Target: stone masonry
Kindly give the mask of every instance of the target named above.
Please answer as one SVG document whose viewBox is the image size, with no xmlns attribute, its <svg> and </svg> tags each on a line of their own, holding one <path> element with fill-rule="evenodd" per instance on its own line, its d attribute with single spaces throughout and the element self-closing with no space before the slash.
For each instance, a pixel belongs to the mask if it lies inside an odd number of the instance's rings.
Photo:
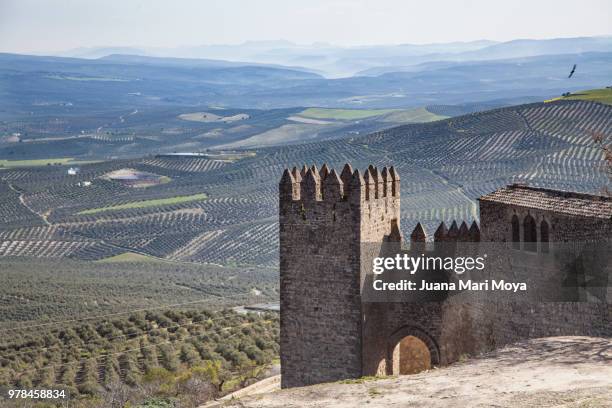
<svg viewBox="0 0 612 408">
<path fill-rule="evenodd" d="M 444 365 L 460 359 L 460 355 L 478 353 L 522 338 L 569 334 L 612 336 L 610 321 L 612 308 L 608 302 L 562 302 L 539 304 L 493 304 L 447 301 L 399 303 L 395 302 L 367 302 L 362 298 L 364 283 L 373 258 L 384 244 L 400 243 L 400 178 L 393 167 L 380 170 L 372 166 L 361 172 L 346 164 L 340 174 L 326 166 L 285 170 L 279 185 L 280 295 L 281 317 L 281 375 L 283 388 L 301 386 L 364 376 L 397 374 L 398 343 L 406 336 L 413 336 L 427 344 L 432 366 Z M 443 222 L 434 234 L 434 242 L 511 242 L 519 238 L 515 248 L 521 260 L 525 251 L 545 251 L 553 242 L 571 239 L 592 240 L 609 239 L 612 231 L 612 202 L 609 198 L 513 185 L 482 197 L 480 201 L 480 228 L 475 222 L 470 226 L 453 222 L 448 229 Z M 427 235 L 419 223 L 410 238 L 413 245 L 427 241 Z"/>
</svg>

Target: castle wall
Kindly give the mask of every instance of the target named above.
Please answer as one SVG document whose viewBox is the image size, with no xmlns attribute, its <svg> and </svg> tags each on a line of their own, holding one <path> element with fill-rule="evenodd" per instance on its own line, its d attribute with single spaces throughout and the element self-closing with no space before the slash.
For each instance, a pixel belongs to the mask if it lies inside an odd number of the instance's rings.
<svg viewBox="0 0 612 408">
<path fill-rule="evenodd" d="M 391 375 L 398 366 L 398 343 L 406 336 L 415 336 L 427 345 L 433 365 L 445 365 L 459 360 L 462 355 L 480 353 L 521 339 L 561 335 L 612 336 L 610 293 L 603 294 L 604 301 L 590 298 L 577 287 L 562 288 L 555 294 L 575 301 L 516 301 L 512 295 L 506 299 L 475 295 L 469 291 L 441 300 L 418 302 L 371 302 L 363 298 L 364 285 L 370 285 L 372 258 L 380 255 L 392 242 L 398 250 L 402 239 L 399 229 L 399 175 L 386 169 L 381 173 L 371 166 L 362 174 L 346 165 L 340 176 L 326 167 L 286 171 L 280 184 L 281 358 L 282 388 L 300 386 L 368 375 Z M 606 218 L 569 216 L 556 212 L 481 200 L 481 227 L 452 224 L 448 230 L 443 223 L 435 234 L 435 241 L 454 246 L 454 242 L 491 242 L 512 244 L 512 218 L 515 214 L 520 221 L 520 239 L 524 238 L 524 218 L 530 216 L 536 224 L 535 252 L 543 251 L 541 223 L 546 220 L 550 245 L 573 240 L 602 240 L 610 238 L 612 223 Z M 517 273 L 507 266 L 514 262 L 522 272 L 539 278 L 534 284 L 547 285 L 547 279 L 559 280 L 553 267 L 550 277 L 542 269 L 541 260 L 522 243 L 516 250 L 501 249 L 499 254 L 488 254 L 493 266 L 498 262 L 503 273 Z M 413 250 L 422 250 L 426 236 L 419 224 L 411 236 Z"/>
<path fill-rule="evenodd" d="M 364 368 L 363 375 L 390 375 L 397 374 L 398 363 L 397 344 L 407 336 L 415 336 L 428 346 L 433 366 L 445 365 L 458 360 L 462 355 L 475 353 L 486 348 L 488 343 L 490 326 L 485 323 L 485 315 L 483 306 L 474 302 L 469 296 L 459 295 L 442 299 L 443 294 L 419 300 L 366 303 L 364 307 Z M 442 223 L 435 236 L 435 240 L 442 243 L 443 249 L 437 249 L 439 255 L 454 248 L 453 242 L 479 242 L 479 227 L 474 223 L 470 228 L 463 222 L 459 228 L 455 222 L 449 229 Z M 411 249 L 402 251 L 417 256 L 432 249 L 425 246 L 426 235 L 419 223 L 411 235 Z"/>
<path fill-rule="evenodd" d="M 574 284 L 570 283 L 563 294 L 564 298 L 572 301 L 526 302 L 497 302 L 489 305 L 489 321 L 491 322 L 492 346 L 496 347 L 523 339 L 552 336 L 569 335 L 612 336 L 612 298 L 610 269 L 608 264 L 607 278 L 605 270 L 598 287 L 591 287 L 588 291 L 580 288 L 578 281 Z M 533 274 L 542 274 L 542 270 L 537 267 L 538 257 L 542 256 L 543 247 L 541 225 L 544 220 L 550 226 L 549 231 L 550 251 L 557 249 L 557 256 L 565 254 L 569 257 L 574 256 L 574 252 L 586 245 L 595 245 L 609 240 L 612 234 L 612 220 L 603 218 L 574 216 L 552 211 L 485 201 L 480 201 L 481 233 L 483 241 L 512 243 L 512 217 L 516 215 L 519 221 L 519 237 L 522 242 L 524 238 L 524 219 L 528 216 L 533 217 L 536 223 L 537 245 L 534 252 L 527 250 L 524 241 L 512 248 L 512 244 L 508 245 L 508 252 L 515 262 L 520 262 L 525 270 Z M 560 265 L 556 279 L 562 278 L 563 271 Z M 593 271 L 583 271 L 587 274 Z"/>
</svg>

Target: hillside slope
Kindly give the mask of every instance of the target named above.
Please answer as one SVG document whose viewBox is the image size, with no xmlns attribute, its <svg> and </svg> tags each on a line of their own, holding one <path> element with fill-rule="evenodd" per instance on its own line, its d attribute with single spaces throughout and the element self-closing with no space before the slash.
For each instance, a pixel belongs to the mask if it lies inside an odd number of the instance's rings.
<svg viewBox="0 0 612 408">
<path fill-rule="evenodd" d="M 260 148 L 240 159 L 223 161 L 208 157 L 167 157 L 118 160 L 82 165 L 78 175 L 67 175 L 65 165 L 0 170 L 1 211 L 0 216 L 0 256 L 20 256 L 71 257 L 79 259 L 99 259 L 130 251 L 178 261 L 228 265 L 239 264 L 275 266 L 278 260 L 277 221 L 278 181 L 285 167 L 327 163 L 331 167 L 340 168 L 347 162 L 362 170 L 371 164 L 380 167 L 394 165 L 401 175 L 402 216 L 401 227 L 406 236 L 419 221 L 431 235 L 441 221 L 479 219 L 477 198 L 511 182 L 521 182 L 536 186 L 597 193 L 609 181 L 601 170 L 603 153 L 593 143 L 591 131 L 612 134 L 612 106 L 586 101 L 562 101 L 517 106 L 468 115 L 430 123 L 406 125 L 367 135 L 288 146 Z M 119 169 L 132 169 L 171 181 L 144 188 L 136 188 L 104 176 Z M 145 208 L 142 203 L 160 199 L 173 204 Z M 184 202 L 174 198 L 195 195 L 205 193 L 207 198 Z"/>
<path fill-rule="evenodd" d="M 334 407 L 341 408 L 362 406 L 373 407 L 449 407 L 453 406 L 470 407 L 494 406 L 499 407 L 612 407 L 612 339 L 581 337 L 552 337 L 521 342 L 468 361 L 414 375 L 375 380 L 359 380 L 290 389 L 268 394 L 255 395 L 224 404 L 223 407 L 283 407 Z"/>
<path fill-rule="evenodd" d="M 612 87 L 605 87 L 607 88 L 595 89 L 574 92 L 551 100 L 549 101 L 566 100 L 584 100 L 598 102 L 607 104 L 612 105 Z"/>
</svg>

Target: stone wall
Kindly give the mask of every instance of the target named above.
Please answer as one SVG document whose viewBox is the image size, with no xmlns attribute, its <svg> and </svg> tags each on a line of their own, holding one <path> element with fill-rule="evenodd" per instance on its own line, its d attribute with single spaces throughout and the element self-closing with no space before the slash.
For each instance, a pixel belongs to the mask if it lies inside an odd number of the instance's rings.
<svg viewBox="0 0 612 408">
<path fill-rule="evenodd" d="M 384 245 L 396 244 L 398 250 L 402 239 L 399 229 L 400 180 L 393 168 L 381 172 L 371 166 L 362 173 L 346 165 L 340 175 L 324 166 L 319 171 L 316 167 L 286 170 L 280 184 L 280 214 L 281 365 L 282 387 L 293 387 L 368 375 L 393 375 L 398 367 L 398 343 L 407 336 L 414 336 L 427 344 L 432 365 L 445 365 L 458 360 L 463 354 L 474 354 L 525 338 L 564 335 L 612 336 L 610 292 L 599 303 L 578 292 L 574 302 L 517 302 L 512 299 L 480 299 L 469 292 L 440 301 L 410 302 L 365 302 L 363 289 L 375 255 L 379 257 Z M 528 215 L 536 223 L 535 253 L 544 249 L 541 243 L 546 234 L 551 244 L 571 240 L 608 240 L 612 231 L 610 219 L 569 216 L 556 212 L 487 201 L 480 201 L 481 226 L 452 223 L 449 229 L 442 223 L 435 234 L 435 242 L 495 242 L 512 244 L 512 216 L 520 220 L 520 238 L 524 237 L 523 221 Z M 519 261 L 525 264 L 523 269 L 533 275 L 540 273 L 539 265 L 523 242 L 516 249 L 489 256 L 498 260 L 505 273 L 509 262 Z M 418 224 L 411 236 L 412 250 L 420 250 L 427 236 Z M 541 232 L 542 220 L 549 226 L 548 234 Z"/>
<path fill-rule="evenodd" d="M 280 246 L 281 358 L 282 387 L 298 386 L 362 376 L 362 306 L 360 292 L 362 282 L 361 271 L 368 267 L 362 264 L 362 241 L 381 243 L 398 228 L 399 212 L 399 178 L 393 169 L 383 169 L 382 173 L 372 167 L 363 173 L 346 165 L 340 175 L 324 166 L 320 171 L 315 167 L 285 171 L 280 184 Z"/>
<path fill-rule="evenodd" d="M 599 276 L 605 280 L 598 283 L 599 287 L 592 288 L 587 291 L 569 284 L 562 296 L 566 299 L 574 299 L 570 302 L 499 302 L 489 305 L 490 320 L 493 345 L 498 347 L 521 339 L 565 335 L 612 336 L 612 294 L 610 290 L 612 279 L 608 264 L 608 276 Z M 537 263 L 545 248 L 552 252 L 556 250 L 557 256 L 566 252 L 568 257 L 574 256 L 573 251 L 581 248 L 585 245 L 596 245 L 610 241 L 612 234 L 612 220 L 603 218 L 567 215 L 560 212 L 542 210 L 537 208 L 480 201 L 481 232 L 482 241 L 513 243 L 512 220 L 514 216 L 518 220 L 520 242 L 508 245 L 508 253 L 516 260 L 528 265 L 535 264 L 531 269 L 532 274 L 542 273 Z M 525 232 L 524 219 L 529 216 L 535 220 L 537 243 L 531 247 L 524 242 Z M 543 242 L 542 225 L 544 221 L 549 227 L 549 244 Z M 594 291 L 599 291 L 597 298 L 588 295 Z M 563 271 L 557 270 L 557 279 Z"/>
<path fill-rule="evenodd" d="M 527 216 L 533 217 L 536 224 L 537 242 L 541 243 L 542 239 L 541 222 L 546 222 L 550 228 L 549 233 L 549 241 L 554 242 L 583 241 L 598 241 L 610 239 L 612 232 L 612 224 L 609 219 L 597 218 L 590 218 L 577 216 L 565 215 L 557 212 L 540 210 L 535 208 L 507 205 L 485 201 L 480 201 L 481 240 L 487 242 L 512 242 L 512 217 L 516 215 L 519 222 L 519 235 L 523 240 L 524 234 L 524 221 Z M 541 251 L 541 245 L 538 245 L 538 251 Z"/>
</svg>

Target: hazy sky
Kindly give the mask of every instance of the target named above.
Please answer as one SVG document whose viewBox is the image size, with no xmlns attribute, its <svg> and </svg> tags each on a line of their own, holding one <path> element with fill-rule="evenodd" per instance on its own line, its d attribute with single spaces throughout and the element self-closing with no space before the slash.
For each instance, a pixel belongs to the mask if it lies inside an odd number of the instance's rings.
<svg viewBox="0 0 612 408">
<path fill-rule="evenodd" d="M 325 42 L 344 45 L 362 45 L 390 43 L 420 43 L 462 41 L 481 39 L 501 40 L 602 35 L 612 35 L 612 0 L 370 0 L 104 0 L 0 0 L 0 51 L 24 53 L 61 51 L 78 47 L 103 46 L 138 46 L 171 47 L 183 45 L 230 44 L 253 40 L 271 40 L 284 39 L 299 43 Z"/>
</svg>

